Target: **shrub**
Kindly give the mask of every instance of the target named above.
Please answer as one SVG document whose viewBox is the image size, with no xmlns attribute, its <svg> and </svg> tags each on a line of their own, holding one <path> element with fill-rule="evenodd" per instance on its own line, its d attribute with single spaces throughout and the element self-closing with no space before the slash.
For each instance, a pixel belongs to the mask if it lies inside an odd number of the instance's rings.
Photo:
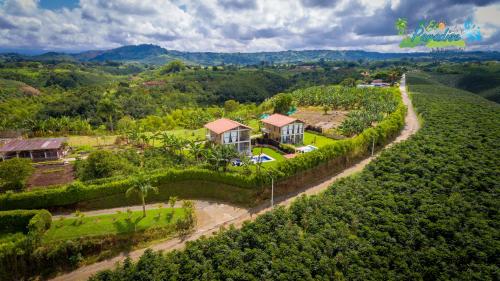
<svg viewBox="0 0 500 281">
<path fill-rule="evenodd" d="M 104 178 L 113 176 L 119 174 L 126 174 L 130 172 L 133 168 L 130 163 L 120 156 L 116 155 L 109 151 L 104 150 L 100 150 L 91 153 L 86 160 L 78 160 L 82 162 L 80 162 L 76 165 L 78 177 L 82 180 L 88 180 Z"/>
<path fill-rule="evenodd" d="M 26 181 L 29 177 L 34 171 L 34 168 L 32 167 L 31 160 L 22 158 L 15 158 L 1 162 L 0 163 L 0 186 L 3 189 L 20 189 L 24 187 Z"/>
<path fill-rule="evenodd" d="M 35 210 L 13 210 L 11 211 L 4 211 L 0 212 L 0 233 L 20 232 L 27 233 L 28 231 L 28 225 L 31 219 L 41 211 Z"/>
<path fill-rule="evenodd" d="M 31 218 L 28 224 L 28 227 L 29 233 L 37 236 L 41 236 L 44 232 L 50 228 L 52 221 L 52 217 L 51 213 L 46 210 L 40 210 Z"/>
</svg>

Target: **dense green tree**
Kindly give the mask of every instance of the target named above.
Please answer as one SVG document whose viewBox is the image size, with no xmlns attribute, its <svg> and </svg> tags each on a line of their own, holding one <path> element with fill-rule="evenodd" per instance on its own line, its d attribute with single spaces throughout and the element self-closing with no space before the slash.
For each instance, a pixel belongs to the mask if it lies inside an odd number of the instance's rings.
<svg viewBox="0 0 500 281">
<path fill-rule="evenodd" d="M 110 177 L 119 174 L 127 174 L 133 169 L 129 162 L 107 150 L 99 150 L 89 154 L 86 160 L 81 160 L 76 164 L 78 177 L 83 180 L 87 180 L 103 178 Z"/>
<path fill-rule="evenodd" d="M 0 185 L 1 189 L 5 190 L 10 189 L 20 189 L 24 187 L 27 179 L 31 176 L 35 169 L 33 167 L 30 159 L 18 158 L 11 159 L 0 162 Z"/>
<path fill-rule="evenodd" d="M 355 87 L 356 85 L 356 80 L 353 78 L 347 78 L 343 80 L 342 81 L 340 84 L 341 86 L 350 87 Z"/>
<path fill-rule="evenodd" d="M 173 73 L 180 72 L 185 69 L 185 65 L 182 61 L 178 60 L 175 60 L 170 62 L 166 65 L 160 70 L 160 73 L 163 74 Z"/>
<path fill-rule="evenodd" d="M 103 98 L 98 102 L 97 107 L 97 113 L 104 119 L 108 122 L 108 125 L 112 133 L 114 130 L 114 124 L 115 120 L 119 119 L 122 113 L 122 109 L 121 107 L 117 102 L 110 98 Z"/>
<path fill-rule="evenodd" d="M 224 102 L 224 110 L 227 112 L 232 112 L 238 109 L 240 103 L 234 100 L 228 100 Z"/>
<path fill-rule="evenodd" d="M 291 95 L 289 94 L 282 93 L 277 95 L 273 98 L 274 108 L 274 113 L 276 113 L 287 114 L 290 109 L 292 105 L 293 99 Z"/>
</svg>

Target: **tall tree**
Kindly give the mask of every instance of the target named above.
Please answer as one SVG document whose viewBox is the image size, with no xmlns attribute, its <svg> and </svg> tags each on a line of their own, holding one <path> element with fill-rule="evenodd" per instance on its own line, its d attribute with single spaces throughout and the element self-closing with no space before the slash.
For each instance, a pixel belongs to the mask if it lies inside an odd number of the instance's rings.
<svg viewBox="0 0 500 281">
<path fill-rule="evenodd" d="M 290 94 L 280 93 L 274 97 L 274 113 L 278 113 L 285 114 L 290 110 L 293 100 Z"/>
<path fill-rule="evenodd" d="M 158 188 L 151 185 L 150 180 L 145 174 L 141 173 L 137 174 L 132 180 L 132 185 L 128 190 L 127 188 L 126 195 L 128 197 L 132 195 L 130 194 L 138 194 L 141 200 L 143 208 L 143 217 L 146 217 L 146 214 L 145 199 L 149 193 L 149 192 L 154 191 L 152 192 L 158 193 Z"/>
<path fill-rule="evenodd" d="M 102 99 L 101 99 L 97 105 L 97 109 L 98 115 L 107 120 L 109 127 L 112 132 L 114 131 L 114 120 L 118 118 L 122 112 L 119 104 L 113 100 L 107 97 Z"/>
</svg>

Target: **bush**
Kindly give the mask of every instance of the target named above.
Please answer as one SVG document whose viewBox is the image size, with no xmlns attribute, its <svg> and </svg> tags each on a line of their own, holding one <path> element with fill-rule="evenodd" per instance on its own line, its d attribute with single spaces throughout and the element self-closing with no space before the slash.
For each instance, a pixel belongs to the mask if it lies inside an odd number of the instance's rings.
<svg viewBox="0 0 500 281">
<path fill-rule="evenodd" d="M 97 184 L 83 185 L 79 183 L 70 185 L 66 187 L 31 191 L 19 193 L 0 195 L 0 210 L 25 209 L 47 208 L 50 207 L 65 206 L 90 200 L 118 194 L 124 194 L 131 184 L 131 179 L 119 179 L 114 181 Z M 222 173 L 204 169 L 193 168 L 189 169 L 179 170 L 172 169 L 159 171 L 150 175 L 153 184 L 159 186 L 163 186 L 168 189 L 170 184 L 178 182 L 196 180 L 209 181 L 249 189 L 255 189 L 259 184 L 258 178 L 254 176 L 247 176 L 236 174 Z"/>
<path fill-rule="evenodd" d="M 15 158 L 1 162 L 0 163 L 0 187 L 3 189 L 20 189 L 24 187 L 26 181 L 29 177 L 34 171 L 30 159 L 18 158 Z"/>
<path fill-rule="evenodd" d="M 46 231 L 50 228 L 52 221 L 52 217 L 51 213 L 46 210 L 40 210 L 33 216 L 29 222 L 27 228 L 28 226 L 29 233 L 38 236 L 40 236 Z"/>
<path fill-rule="evenodd" d="M 87 159 L 83 160 L 79 160 L 76 166 L 78 177 L 82 180 L 88 180 L 104 178 L 113 176 L 119 174 L 126 174 L 130 173 L 133 169 L 132 165 L 124 158 L 120 156 L 116 155 L 109 151 L 104 150 L 101 150 L 90 153 Z"/>
<path fill-rule="evenodd" d="M 35 210 L 13 210 L 11 211 L 4 211 L 0 212 L 0 233 L 4 233 L 19 232 L 27 233 L 29 229 L 28 230 L 28 225 L 31 219 L 41 211 Z"/>
</svg>

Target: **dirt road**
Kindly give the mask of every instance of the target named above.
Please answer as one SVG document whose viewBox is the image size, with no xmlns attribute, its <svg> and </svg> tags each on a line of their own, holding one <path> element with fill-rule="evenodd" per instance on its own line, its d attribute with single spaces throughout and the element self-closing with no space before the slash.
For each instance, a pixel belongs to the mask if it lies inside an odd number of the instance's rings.
<svg viewBox="0 0 500 281">
<path fill-rule="evenodd" d="M 198 239 L 202 236 L 209 236 L 213 234 L 222 226 L 226 226 L 233 224 L 237 227 L 241 226 L 244 221 L 255 219 L 256 216 L 271 210 L 268 204 L 251 209 L 244 209 L 218 203 L 199 201 L 194 201 L 197 208 L 198 224 L 194 233 L 184 239 L 177 238 L 151 246 L 150 249 L 157 250 L 169 251 L 183 248 L 186 242 Z M 79 280 L 86 280 L 92 275 L 99 271 L 107 269 L 113 268 L 117 262 L 121 262 L 128 256 L 134 260 L 138 259 L 144 252 L 145 248 L 128 253 L 124 253 L 116 257 L 90 265 L 82 267 L 72 272 L 57 277 L 51 280 L 56 281 L 70 280 L 74 281 Z M 349 176 L 360 171 L 371 161 L 379 155 L 377 154 L 364 160 L 334 176 L 314 186 L 309 187 L 289 198 L 276 198 L 275 202 L 280 205 L 287 206 L 298 196 L 305 194 L 310 195 L 319 193 L 325 190 L 337 179 Z M 403 101 L 409 110 L 405 119 L 405 126 L 400 135 L 392 142 L 383 149 L 385 149 L 397 143 L 405 140 L 417 132 L 420 127 L 417 116 L 414 110 L 406 90 L 405 78 L 404 75 L 400 85 Z"/>
</svg>

